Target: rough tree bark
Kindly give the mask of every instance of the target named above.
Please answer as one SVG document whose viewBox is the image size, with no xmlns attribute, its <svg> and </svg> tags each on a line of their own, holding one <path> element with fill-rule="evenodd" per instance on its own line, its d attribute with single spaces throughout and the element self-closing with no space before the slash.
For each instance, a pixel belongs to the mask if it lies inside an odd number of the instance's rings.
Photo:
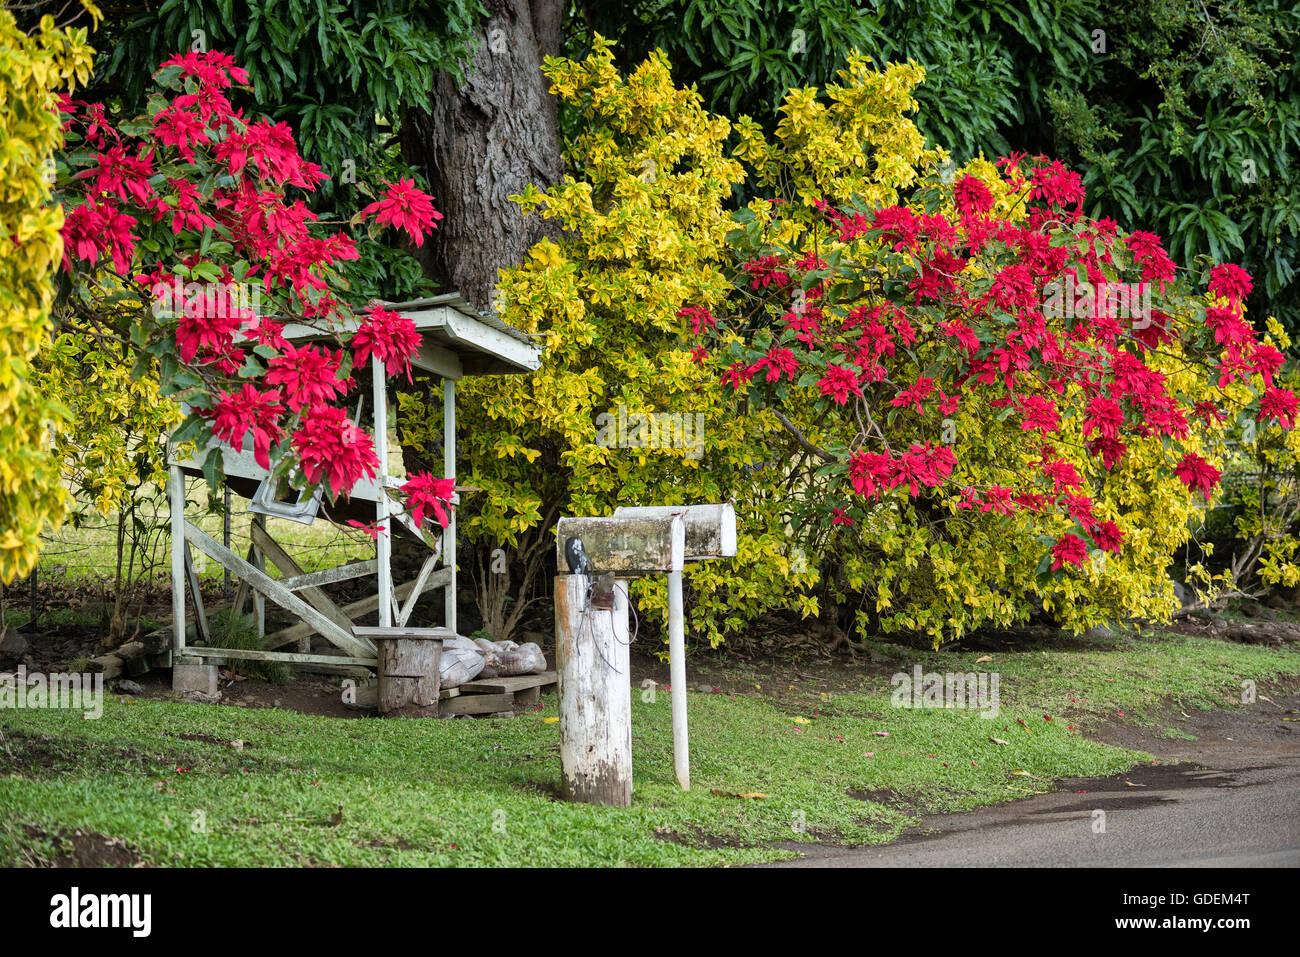
<svg viewBox="0 0 1300 957">
<path fill-rule="evenodd" d="M 402 148 L 406 160 L 424 172 L 444 218 L 431 240 L 419 251 L 426 273 L 446 290 L 456 290 L 480 310 L 490 311 L 499 269 L 520 263 L 531 245 L 556 229 L 536 216 L 525 222 L 517 205 L 507 199 L 532 183 L 544 189 L 558 180 L 563 170 L 556 103 L 540 70 L 544 56 L 560 54 L 565 0 L 486 0 L 488 14 L 462 83 L 447 73 L 438 75 L 426 110 L 409 110 L 402 125 Z"/>
<path fill-rule="evenodd" d="M 405 159 L 424 173 L 444 217 L 430 240 L 417 252 L 426 273 L 446 291 L 457 291 L 480 311 L 491 312 L 499 270 L 522 262 L 529 248 L 544 236 L 557 236 L 558 228 L 536 216 L 526 219 L 508 196 L 521 193 L 530 183 L 544 189 L 558 182 L 563 170 L 557 103 L 541 70 L 543 58 L 561 53 L 566 0 L 484 0 L 487 12 L 472 59 L 463 65 L 464 80 L 440 73 L 425 109 L 409 110 L 402 123 L 401 142 Z M 545 555 L 544 549 L 523 549 L 524 578 L 513 614 L 505 614 L 511 578 L 508 574 L 476 594 L 482 619 L 499 639 L 509 636 L 526 604 L 537 570 L 535 552 Z M 442 458 L 421 450 L 407 459 Z"/>
</svg>

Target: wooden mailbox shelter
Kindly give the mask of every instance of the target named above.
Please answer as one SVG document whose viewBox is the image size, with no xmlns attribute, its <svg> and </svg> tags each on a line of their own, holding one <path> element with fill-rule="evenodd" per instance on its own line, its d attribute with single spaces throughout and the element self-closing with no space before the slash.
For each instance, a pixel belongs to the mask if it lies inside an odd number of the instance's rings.
<svg viewBox="0 0 1300 957">
<path fill-rule="evenodd" d="M 456 633 L 456 589 L 455 494 L 450 524 L 445 530 L 421 531 L 401 506 L 382 492 L 402 484 L 388 475 L 388 403 L 386 370 L 378 357 L 371 357 L 373 438 L 381 472 L 373 481 L 366 479 L 328 509 L 330 522 L 357 518 L 380 526 L 375 558 L 306 574 L 266 531 L 266 514 L 310 524 L 317 519 L 320 500 L 281 501 L 269 481 L 269 472 L 255 463 L 249 435 L 239 451 L 212 439 L 191 458 L 169 457 L 171 556 L 173 608 L 173 666 L 178 670 L 246 659 L 303 664 L 353 665 L 376 668 L 381 664 L 373 629 L 358 629 L 358 619 L 377 611 L 379 628 L 406 627 L 421 595 L 438 587 L 444 591 L 444 635 Z M 418 354 L 410 360 L 413 367 L 443 379 L 444 478 L 456 478 L 455 405 L 456 383 L 466 375 L 526 373 L 539 368 L 541 348 L 526 334 L 489 315 L 480 314 L 456 293 L 384 305 L 411 318 L 422 340 Z M 192 557 L 192 547 L 216 561 L 240 581 L 234 608 L 240 612 L 251 595 L 259 634 L 266 638 L 261 649 L 227 649 L 187 643 L 185 593 L 187 584 L 195 607 L 197 637 L 201 642 L 211 638 Z M 226 483 L 232 490 L 251 499 L 254 516 L 246 558 L 217 541 L 185 517 L 185 477 L 201 475 L 207 454 L 220 447 Z M 430 549 L 415 580 L 394 587 L 390 558 L 394 520 L 424 542 Z M 375 595 L 341 609 L 320 588 L 343 580 L 372 577 L 376 583 Z M 301 623 L 265 636 L 265 602 L 267 598 L 299 619 Z M 287 324 L 282 335 L 295 344 L 330 337 L 310 325 Z M 317 632 L 338 650 L 338 654 L 310 654 L 305 639 Z M 268 558 L 284 577 L 275 580 L 265 572 Z M 294 652 L 279 650 L 295 642 L 301 646 Z M 341 331 L 353 332 L 355 321 Z"/>
</svg>

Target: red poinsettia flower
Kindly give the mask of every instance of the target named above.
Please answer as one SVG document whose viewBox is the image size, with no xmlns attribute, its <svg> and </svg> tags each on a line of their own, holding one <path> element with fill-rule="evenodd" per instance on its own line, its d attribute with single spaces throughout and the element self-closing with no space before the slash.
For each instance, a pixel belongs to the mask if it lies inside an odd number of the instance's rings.
<svg viewBox="0 0 1300 957">
<path fill-rule="evenodd" d="M 413 180 L 401 179 L 395 184 L 384 180 L 388 188 L 383 198 L 365 207 L 362 211 L 363 216 L 374 215 L 377 222 L 405 230 L 417 247 L 422 245 L 426 234 L 436 226 L 435 221 L 444 217 L 433 208 L 433 198 L 416 187 Z"/>
<path fill-rule="evenodd" d="M 826 373 L 817 383 L 821 396 L 830 396 L 837 405 L 844 405 L 847 401 L 850 392 L 861 397 L 862 393 L 857 374 L 853 371 L 831 363 L 826 369 Z"/>
<path fill-rule="evenodd" d="M 1051 550 L 1053 561 L 1051 565 L 1051 571 L 1061 570 L 1066 563 L 1081 566 L 1087 554 L 1086 543 L 1076 535 L 1066 534 L 1060 538 Z"/>
<path fill-rule="evenodd" d="M 263 468 L 270 470 L 269 453 L 270 445 L 281 437 L 280 420 L 285 411 L 278 391 L 260 392 L 251 384 L 245 384 L 239 393 L 223 392 L 210 414 L 213 420 L 212 431 L 215 436 L 236 449 L 241 449 L 244 435 L 250 431 L 253 437 L 255 461 Z"/>
<path fill-rule="evenodd" d="M 1212 268 L 1210 274 L 1209 291 L 1216 296 L 1228 299 L 1235 305 L 1245 299 L 1253 289 L 1253 283 L 1248 273 L 1240 267 L 1232 264 L 1222 264 Z"/>
<path fill-rule="evenodd" d="M 1100 549 L 1118 554 L 1125 536 L 1124 532 L 1112 521 L 1106 521 L 1099 524 L 1092 532 L 1093 539 Z"/>
<path fill-rule="evenodd" d="M 786 379 L 793 379 L 799 363 L 793 353 L 787 348 L 774 346 L 761 358 L 754 365 L 755 372 L 766 369 L 766 382 L 779 382 L 783 375 Z"/>
<path fill-rule="evenodd" d="M 964 219 L 986 213 L 994 206 L 994 197 L 988 186 L 975 176 L 966 175 L 954 185 L 954 203 Z"/>
<path fill-rule="evenodd" d="M 1190 489 L 1196 489 L 1202 492 L 1206 501 L 1210 500 L 1213 488 L 1219 483 L 1221 472 L 1196 453 L 1185 453 L 1183 458 L 1175 469 L 1175 475 Z"/>
<path fill-rule="evenodd" d="M 1298 401 L 1296 395 L 1289 390 L 1278 388 L 1267 388 L 1260 400 L 1260 410 L 1257 417 L 1260 421 L 1267 419 L 1278 422 L 1284 427 L 1289 429 L 1293 427 L 1296 418 Z"/>
<path fill-rule="evenodd" d="M 296 411 L 308 406 L 322 405 L 345 393 L 347 386 L 338 377 L 343 352 L 332 353 L 327 349 L 308 344 L 300 348 L 289 345 L 283 354 L 270 360 L 265 378 L 267 386 L 280 387 L 290 408 Z"/>
<path fill-rule="evenodd" d="M 407 506 L 417 526 L 422 525 L 426 511 L 431 511 L 443 529 L 449 525 L 449 518 L 444 508 L 450 501 L 454 493 L 454 480 L 436 478 L 427 473 L 414 473 L 400 489 L 406 496 Z"/>
<path fill-rule="evenodd" d="M 373 305 L 367 311 L 366 316 L 353 336 L 351 342 L 355 355 L 356 366 L 361 367 L 372 354 L 380 359 L 389 375 L 405 371 L 407 378 L 411 380 L 410 358 L 420 350 L 420 337 L 413 322 L 409 317 L 378 305 Z"/>
<path fill-rule="evenodd" d="M 315 404 L 304 416 L 302 424 L 292 439 L 292 447 L 297 454 L 306 480 L 314 484 L 328 478 L 330 489 L 336 494 L 347 494 L 363 478 L 376 474 L 379 464 L 371 437 L 349 420 L 343 409 Z"/>
</svg>

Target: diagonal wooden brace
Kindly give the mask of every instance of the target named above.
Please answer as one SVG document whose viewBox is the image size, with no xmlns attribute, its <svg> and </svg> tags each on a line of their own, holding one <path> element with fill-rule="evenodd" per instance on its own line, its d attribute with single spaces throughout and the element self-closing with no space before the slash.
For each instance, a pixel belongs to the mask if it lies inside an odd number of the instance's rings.
<svg viewBox="0 0 1300 957">
<path fill-rule="evenodd" d="M 185 537 L 206 554 L 248 582 L 250 586 L 308 624 L 329 641 L 356 657 L 377 657 L 377 648 L 367 639 L 358 637 L 340 626 L 254 566 L 217 542 L 187 519 L 185 523 Z"/>
</svg>

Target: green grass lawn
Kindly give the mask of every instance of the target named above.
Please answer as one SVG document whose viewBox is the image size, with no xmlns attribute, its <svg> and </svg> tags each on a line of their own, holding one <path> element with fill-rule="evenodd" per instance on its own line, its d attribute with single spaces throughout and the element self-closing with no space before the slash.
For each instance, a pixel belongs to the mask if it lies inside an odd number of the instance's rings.
<svg viewBox="0 0 1300 957">
<path fill-rule="evenodd" d="M 1087 740 L 1069 725 L 1102 717 L 1153 723 L 1167 707 L 1240 707 L 1241 680 L 1269 681 L 1300 674 L 1300 654 L 1196 638 L 1132 636 L 994 654 L 994 661 L 976 664 L 977 653 L 910 655 L 928 671 L 996 671 L 1000 675 L 1001 715 L 992 721 L 973 711 L 892 708 L 888 675 L 864 677 L 856 688 L 828 695 L 795 681 L 777 697 L 759 688 L 743 694 L 689 694 L 693 790 L 682 794 L 673 781 L 669 694 L 648 703 L 633 689 L 634 806 L 623 810 L 567 804 L 551 798 L 560 778 L 554 696 L 544 697 L 545 710 L 506 721 L 338 720 L 278 711 L 109 698 L 101 720 L 85 720 L 79 712 L 0 710 L 0 866 L 55 854 L 47 839 L 31 837 L 24 824 L 53 835 L 80 829 L 123 839 L 150 863 L 168 865 L 713 865 L 791 857 L 772 842 L 826 840 L 856 843 L 889 841 L 926 811 L 963 809 L 1049 789 L 1054 778 L 1118 773 L 1148 757 Z M 736 689 L 748 680 L 744 664 L 712 669 Z M 854 798 L 849 791 L 882 793 L 894 792 L 884 803 Z M 342 804 L 342 822 L 329 821 Z"/>
</svg>

